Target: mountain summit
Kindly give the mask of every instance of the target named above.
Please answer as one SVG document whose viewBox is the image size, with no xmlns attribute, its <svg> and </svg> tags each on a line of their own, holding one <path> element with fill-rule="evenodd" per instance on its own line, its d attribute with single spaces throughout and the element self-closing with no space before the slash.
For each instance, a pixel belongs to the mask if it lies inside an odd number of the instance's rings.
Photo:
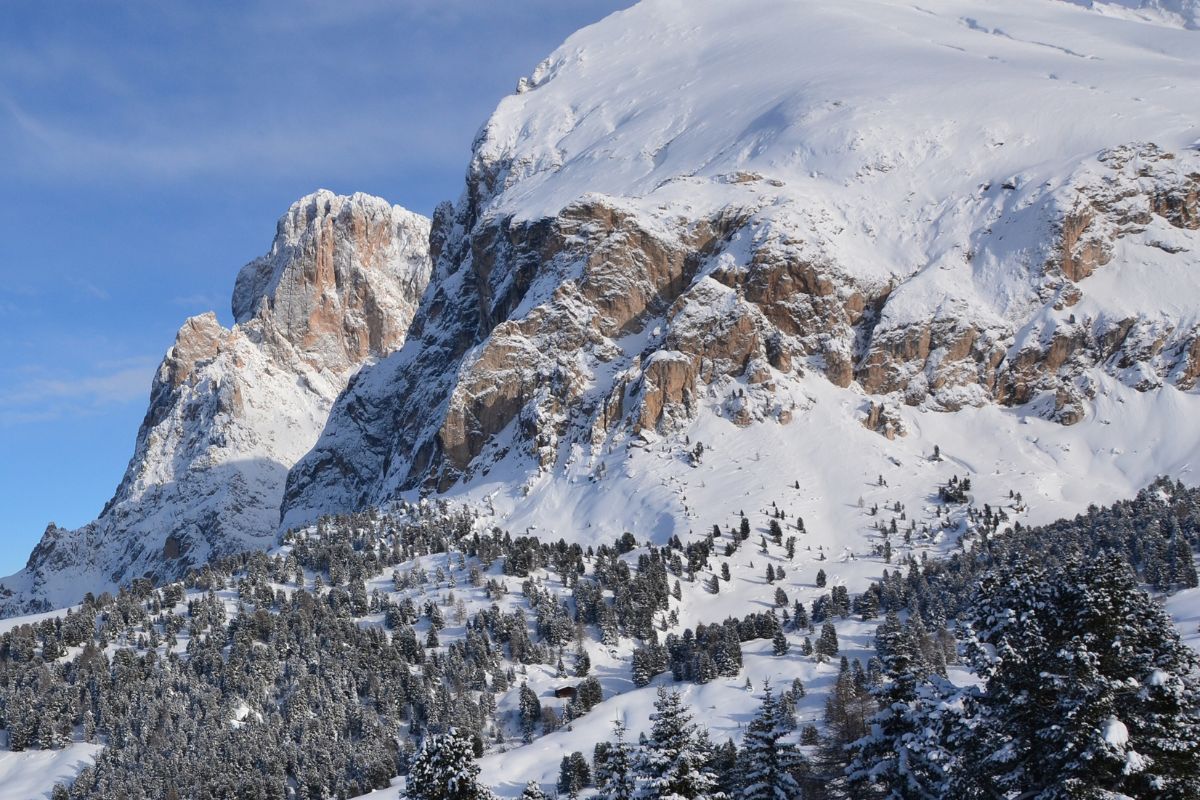
<svg viewBox="0 0 1200 800">
<path fill-rule="evenodd" d="M 400 348 L 429 275 L 427 219 L 369 195 L 338 196 L 323 189 L 296 202 L 280 220 L 271 252 L 245 266 L 238 275 L 232 303 L 235 326 L 226 330 L 211 312 L 185 321 L 154 378 L 149 404 L 126 475 L 96 521 L 74 531 L 50 526 L 22 572 L 0 582 L 11 594 L 0 599 L 5 612 L 78 602 L 83 591 L 109 590 L 139 577 L 173 578 L 220 555 L 273 544 L 286 471 L 314 444 L 335 398 L 360 366 Z"/>
</svg>

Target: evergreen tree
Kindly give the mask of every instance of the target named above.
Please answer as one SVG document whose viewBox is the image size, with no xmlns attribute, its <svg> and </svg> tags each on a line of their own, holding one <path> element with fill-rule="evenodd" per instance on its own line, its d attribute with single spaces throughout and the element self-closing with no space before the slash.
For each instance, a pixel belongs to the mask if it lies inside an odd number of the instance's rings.
<svg viewBox="0 0 1200 800">
<path fill-rule="evenodd" d="M 603 700 L 603 696 L 602 687 L 598 679 L 594 677 L 588 677 L 579 683 L 577 687 L 576 702 L 581 709 L 585 712 L 590 710 Z"/>
<path fill-rule="evenodd" d="M 839 648 L 839 644 L 836 629 L 831 622 L 825 622 L 822 626 L 820 635 L 814 647 L 814 652 L 821 658 L 831 658 L 837 655 Z"/>
<path fill-rule="evenodd" d="M 651 714 L 652 728 L 647 744 L 641 750 L 638 757 L 637 774 L 642 787 L 638 796 L 647 800 L 676 800 L 681 797 L 690 800 L 706 800 L 720 796 L 717 777 L 710 769 L 712 749 L 706 734 L 699 731 L 690 714 L 683 706 L 681 695 L 660 686 L 655 704 L 655 712 Z"/>
<path fill-rule="evenodd" d="M 799 797 L 801 791 L 797 776 L 806 770 L 805 761 L 794 743 L 784 740 L 792 732 L 792 726 L 783 708 L 774 696 L 768 682 L 764 689 L 764 697 L 758 712 L 747 728 L 740 755 L 742 783 L 737 795 L 740 800 L 792 800 Z"/>
<path fill-rule="evenodd" d="M 851 745 L 853 756 L 847 772 L 852 789 L 864 795 L 875 793 L 889 800 L 933 800 L 947 795 L 945 767 L 949 760 L 945 741 L 954 718 L 945 710 L 955 706 L 949 699 L 956 692 L 948 683 L 931 674 L 909 629 L 902 625 L 896 612 L 891 611 L 877 630 L 875 638 L 878 657 L 891 680 L 871 690 L 881 708 L 872 718 L 869 732 Z"/>
<path fill-rule="evenodd" d="M 1062 575 L 1051 575 L 1041 568 L 1023 564 L 985 576 L 974 613 L 976 636 L 967 649 L 972 665 L 984 683 L 969 701 L 955 740 L 963 762 L 974 766 L 953 771 L 949 789 L 964 798 L 1016 794 L 1041 800 L 1120 795 L 1171 800 L 1200 797 L 1200 659 L 1181 642 L 1169 618 L 1154 600 L 1141 591 L 1127 567 L 1117 558 L 1068 565 Z"/>
<path fill-rule="evenodd" d="M 557 785 L 558 792 L 572 797 L 577 797 L 580 791 L 591 783 L 591 771 L 586 759 L 581 752 L 577 751 L 569 755 L 563 757 L 560 766 L 560 774 Z"/>
<path fill-rule="evenodd" d="M 518 799 L 521 800 L 549 800 L 539 784 L 532 780 L 527 783 Z"/>
<path fill-rule="evenodd" d="M 613 739 L 607 751 L 602 774 L 598 764 L 597 769 L 598 797 L 602 800 L 634 800 L 636 787 L 633 771 L 634 754 L 626 739 L 626 728 L 622 722 L 616 720 L 613 727 Z"/>
<path fill-rule="evenodd" d="M 807 610 L 801 601 L 796 600 L 793 607 L 793 627 L 797 630 L 807 629 L 810 624 L 809 616 Z"/>
<path fill-rule="evenodd" d="M 725 743 L 716 747 L 711 764 L 714 772 L 718 775 L 718 789 L 727 797 L 734 798 L 741 783 L 741 768 L 739 762 L 739 752 L 732 739 L 727 739 Z"/>
<path fill-rule="evenodd" d="M 574 673 L 576 677 L 584 678 L 590 674 L 591 666 L 590 658 L 586 650 L 581 644 L 576 653 L 574 663 Z"/>
<path fill-rule="evenodd" d="M 490 800 L 494 797 L 490 791 L 478 785 L 479 768 L 473 759 L 469 739 L 453 728 L 445 734 L 433 734 L 426 737 L 411 764 L 407 780 L 406 795 L 413 800 Z"/>
<path fill-rule="evenodd" d="M 532 741 L 533 735 L 537 725 L 542 720 L 542 707 L 536 694 L 526 683 L 522 683 L 519 694 L 519 714 L 523 736 L 526 742 Z"/>
</svg>

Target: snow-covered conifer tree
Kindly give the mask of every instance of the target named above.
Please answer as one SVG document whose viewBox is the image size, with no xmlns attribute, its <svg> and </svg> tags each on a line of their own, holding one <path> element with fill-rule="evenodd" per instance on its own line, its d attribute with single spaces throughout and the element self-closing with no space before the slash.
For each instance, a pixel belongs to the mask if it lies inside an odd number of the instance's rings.
<svg viewBox="0 0 1200 800">
<path fill-rule="evenodd" d="M 637 775 L 641 784 L 637 797 L 647 800 L 709 800 L 724 796 L 719 792 L 717 776 L 710 769 L 712 748 L 706 734 L 700 731 L 683 705 L 681 694 L 660 687 L 655 704 L 655 712 L 651 715 L 652 727 L 647 743 L 640 750 L 637 760 Z"/>
<path fill-rule="evenodd" d="M 793 728 L 784 709 L 775 697 L 768 683 L 764 688 L 764 697 L 758 712 L 747 728 L 739 758 L 741 783 L 737 796 L 740 800 L 789 800 L 800 796 L 801 788 L 795 776 L 805 770 L 805 761 L 795 743 L 786 740 Z"/>
</svg>

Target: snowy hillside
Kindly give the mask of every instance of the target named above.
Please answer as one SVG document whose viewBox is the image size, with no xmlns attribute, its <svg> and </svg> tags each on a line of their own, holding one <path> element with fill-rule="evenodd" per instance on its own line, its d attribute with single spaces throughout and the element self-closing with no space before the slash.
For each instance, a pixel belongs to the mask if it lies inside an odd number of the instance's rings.
<svg viewBox="0 0 1200 800">
<path fill-rule="evenodd" d="M 1196 578 L 1177 558 L 1200 542 L 1200 496 L 1167 483 L 1113 509 L 1093 509 L 1087 518 L 1017 535 L 996 532 L 1020 516 L 1021 497 L 999 497 L 987 504 L 947 494 L 918 509 L 865 502 L 856 514 L 879 523 L 878 541 L 889 546 L 863 558 L 877 578 L 864 592 L 846 592 L 838 560 L 815 558 L 807 523 L 774 506 L 659 550 L 626 536 L 586 550 L 553 543 L 553 530 L 540 542 L 493 529 L 487 519 L 430 505 L 330 519 L 288 538 L 274 553 L 224 560 L 182 585 L 126 592 L 59 612 L 0 623 L 0 699 L 9 740 L 0 750 L 1 798 L 46 797 L 56 780 L 75 781 L 70 797 L 112 798 L 134 788 L 153 798 L 171 787 L 197 795 L 270 797 L 276 784 L 299 784 L 312 796 L 411 797 L 400 787 L 418 741 L 454 726 L 476 737 L 482 781 L 503 797 L 516 797 L 529 780 L 548 788 L 560 781 L 560 764 L 577 752 L 591 764 L 596 744 L 611 741 L 614 720 L 625 724 L 630 742 L 650 731 L 657 691 L 677 692 L 720 750 L 711 758 L 723 781 L 739 781 L 725 757 L 729 747 L 747 748 L 749 723 L 768 683 L 788 702 L 786 741 L 801 744 L 805 798 L 829 797 L 813 787 L 826 782 L 823 743 L 841 737 L 829 706 L 848 687 L 848 669 L 880 688 L 876 629 L 899 611 L 939 669 L 962 688 L 978 682 L 942 614 L 971 618 L 972 574 L 1004 549 L 1058 569 L 1073 550 L 1097 558 L 1097 549 L 1140 555 L 1139 575 L 1172 591 Z M 1195 588 L 1174 593 L 1167 603 L 1188 641 L 1196 646 Z M 940 558 L 962 550 L 977 564 L 957 580 Z M 554 696 L 563 686 L 577 689 L 575 700 Z"/>
<path fill-rule="evenodd" d="M 1065 0 L 1103 14 L 1126 18 L 1158 22 L 1193 29 L 1200 28 L 1200 4 L 1193 0 Z"/>
</svg>

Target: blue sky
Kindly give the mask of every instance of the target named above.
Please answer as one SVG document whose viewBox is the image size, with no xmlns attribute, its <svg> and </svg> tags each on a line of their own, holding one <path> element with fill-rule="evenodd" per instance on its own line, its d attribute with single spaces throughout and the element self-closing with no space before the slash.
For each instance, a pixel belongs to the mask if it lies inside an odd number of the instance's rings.
<svg viewBox="0 0 1200 800">
<path fill-rule="evenodd" d="M 72 528 L 93 519 L 123 474 L 145 406 L 153 371 L 184 317 L 212 309 L 229 324 L 229 297 L 238 267 L 268 249 L 277 219 L 293 200 L 321 186 L 340 192 L 367 191 L 428 215 L 439 201 L 459 195 L 471 140 L 497 101 L 572 31 L 630 3 L 625 0 L 366 0 L 196 3 L 159 0 L 6 0 L 0 26 L 0 300 L 0 577 L 20 568 L 49 520 Z"/>
</svg>

